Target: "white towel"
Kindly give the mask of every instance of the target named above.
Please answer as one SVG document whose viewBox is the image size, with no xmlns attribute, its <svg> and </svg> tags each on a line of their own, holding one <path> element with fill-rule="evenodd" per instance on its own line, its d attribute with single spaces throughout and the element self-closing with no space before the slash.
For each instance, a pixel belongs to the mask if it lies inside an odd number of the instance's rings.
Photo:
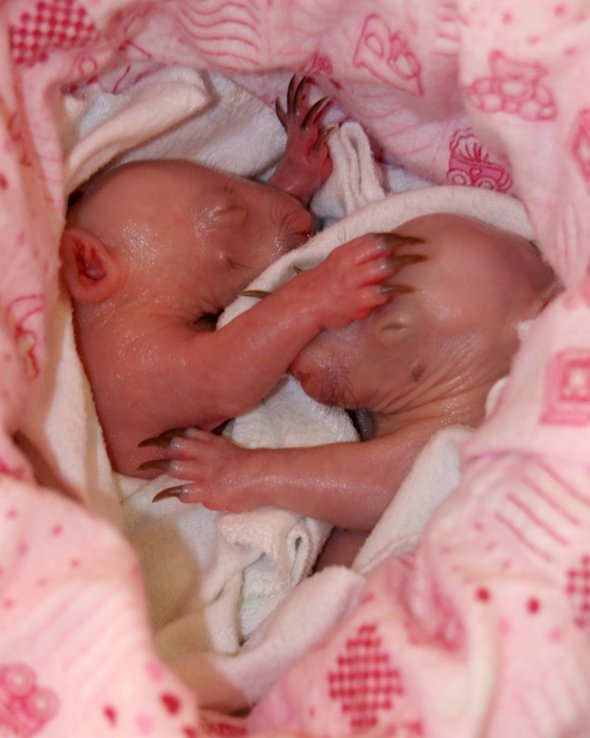
<svg viewBox="0 0 590 738">
<path fill-rule="evenodd" d="M 367 135 L 358 123 L 351 121 L 342 124 L 330 141 L 330 149 L 332 164 L 332 172 L 330 177 L 313 199 L 312 206 L 314 211 L 324 217 L 333 221 L 352 213 L 369 203 L 383 198 L 386 194 L 383 187 L 384 171 L 376 164 Z"/>
<path fill-rule="evenodd" d="M 129 88 L 119 91 L 109 92 L 88 87 L 83 94 L 75 91 L 63 97 L 66 115 L 63 125 L 65 158 L 66 190 L 72 191 L 97 171 L 123 153 L 186 120 L 205 107 L 212 99 L 201 74 L 189 69 L 155 65 L 152 70 L 146 70 L 145 75 Z"/>
<path fill-rule="evenodd" d="M 161 135 L 144 142 L 119 158 L 116 163 L 140 159 L 183 158 L 248 177 L 258 176 L 269 169 L 280 158 L 285 146 L 286 135 L 273 109 L 226 77 L 220 74 L 201 72 L 201 79 L 207 93 L 207 104 L 202 108 L 188 115 L 183 122 L 170 128 Z"/>
<path fill-rule="evenodd" d="M 370 534 L 357 556 L 352 567 L 355 571 L 365 574 L 386 559 L 414 549 L 425 526 L 435 511 L 454 489 L 460 480 L 460 451 L 463 444 L 473 434 L 473 429 L 462 426 L 450 426 L 437 432 L 420 451 L 410 471 L 399 488 L 390 504 Z"/>
</svg>

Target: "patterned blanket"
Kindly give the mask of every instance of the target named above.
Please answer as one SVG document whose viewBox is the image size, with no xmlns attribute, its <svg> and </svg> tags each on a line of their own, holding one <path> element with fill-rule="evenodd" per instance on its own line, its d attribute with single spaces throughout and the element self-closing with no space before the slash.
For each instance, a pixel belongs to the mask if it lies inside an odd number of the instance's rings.
<svg viewBox="0 0 590 738">
<path fill-rule="evenodd" d="M 341 0 L 169 0 L 149 3 L 126 0 L 6 0 L 0 8 L 3 44 L 0 65 L 0 216 L 2 227 L 0 305 L 0 734 L 12 738 L 83 736 L 167 737 L 292 730 L 312 736 L 359 734 L 467 738 L 478 736 L 587 736 L 590 729 L 590 466 L 590 283 L 587 276 L 590 247 L 590 1 L 581 0 L 379 0 L 352 3 Z M 358 604 L 323 643 L 287 672 L 259 703 L 247 722 L 198 711 L 198 698 L 155 655 L 136 556 L 116 526 L 93 507 L 94 482 L 68 489 L 35 481 L 31 453 L 17 433 L 37 401 L 50 354 L 48 321 L 58 295 L 58 246 L 67 194 L 84 176 L 135 144 L 132 126 L 122 127 L 93 161 L 70 155 L 88 134 L 71 111 L 91 104 L 97 90 L 110 94 L 115 105 L 156 71 L 173 66 L 221 71 L 271 104 L 293 69 L 309 73 L 344 117 L 358 121 L 373 138 L 382 160 L 438 183 L 465 184 L 513 194 L 524 203 L 540 247 L 564 283 L 564 294 L 545 310 L 528 335 L 493 414 L 464 448 L 461 485 L 434 517 L 415 552 L 390 559 L 370 573 Z M 166 110 L 166 96 L 154 100 L 153 119 Z"/>
</svg>

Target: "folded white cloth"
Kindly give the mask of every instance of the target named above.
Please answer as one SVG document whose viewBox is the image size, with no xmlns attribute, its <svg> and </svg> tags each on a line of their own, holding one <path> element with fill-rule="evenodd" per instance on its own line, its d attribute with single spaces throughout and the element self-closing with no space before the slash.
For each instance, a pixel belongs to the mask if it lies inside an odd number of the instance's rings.
<svg viewBox="0 0 590 738">
<path fill-rule="evenodd" d="M 357 556 L 352 567 L 355 571 L 365 574 L 390 556 L 396 556 L 415 548 L 423 530 L 434 512 L 453 490 L 460 480 L 460 451 L 462 444 L 473 434 L 473 429 L 462 426 L 451 426 L 438 431 L 423 448 L 417 457 L 411 470 L 401 485 L 392 501 L 370 534 Z"/>
<path fill-rule="evenodd" d="M 312 200 L 313 211 L 328 219 L 336 220 L 354 212 L 368 203 L 383 198 L 386 193 L 383 187 L 384 170 L 376 165 L 367 135 L 360 124 L 350 121 L 342 124 L 330 140 L 330 149 L 332 165 L 332 174 Z"/>
<path fill-rule="evenodd" d="M 200 705 L 228 713 L 254 704 L 280 676 L 289 664 L 293 663 L 328 636 L 333 626 L 355 607 L 365 579 L 359 574 L 343 567 L 331 567 L 300 582 L 280 605 L 275 609 L 236 655 L 185 651 L 168 658 L 168 662 L 181 677 L 197 691 Z"/>
<path fill-rule="evenodd" d="M 65 117 L 63 127 L 64 135 L 66 190 L 72 191 L 92 175 L 124 152 L 173 127 L 204 108 L 210 102 L 211 96 L 201 75 L 194 70 L 175 67 L 164 67 L 155 64 L 153 69 L 146 69 L 143 77 L 130 87 L 115 92 L 86 88 L 84 94 L 75 91 L 64 97 Z"/>
<path fill-rule="evenodd" d="M 21 425 L 20 442 L 32 462 L 38 480 L 47 486 L 59 489 L 78 499 L 87 507 L 106 516 L 120 528 L 122 521 L 117 482 L 113 474 L 88 382 L 80 362 L 75 343 L 70 301 L 68 296 L 62 292 L 52 313 L 48 330 L 48 360 L 37 402 Z"/>
<path fill-rule="evenodd" d="M 207 95 L 207 104 L 201 108 L 188 114 L 184 120 L 155 138 L 143 142 L 119 158 L 116 163 L 139 159 L 184 158 L 247 177 L 258 176 L 276 163 L 284 150 L 286 135 L 273 109 L 263 103 L 259 98 L 248 92 L 225 76 L 215 73 L 201 72 L 200 76 Z"/>
<path fill-rule="evenodd" d="M 110 92 L 92 85 L 64 96 L 63 144 L 65 156 L 66 190 L 72 191 L 104 166 L 140 159 L 185 158 L 245 176 L 257 176 L 276 163 L 285 146 L 285 133 L 274 112 L 257 98 L 222 75 L 176 66 L 167 67 L 146 63 L 140 76 L 131 84 L 115 84 Z"/>
</svg>

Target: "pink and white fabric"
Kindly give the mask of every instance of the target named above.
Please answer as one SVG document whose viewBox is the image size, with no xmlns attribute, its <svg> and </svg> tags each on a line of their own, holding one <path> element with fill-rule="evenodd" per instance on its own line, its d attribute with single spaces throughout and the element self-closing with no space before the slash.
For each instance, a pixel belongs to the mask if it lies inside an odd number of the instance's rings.
<svg viewBox="0 0 590 738">
<path fill-rule="evenodd" d="M 590 285 L 587 274 L 590 257 L 590 1 L 584 0 L 390 0 L 350 3 L 337 0 L 164 0 L 150 4 L 124 0 L 6 0 L 0 7 L 3 42 L 0 60 L 0 220 L 2 227 L 0 291 L 0 735 L 9 738 L 61 738 L 74 735 L 167 738 L 291 729 L 317 736 L 357 734 L 470 738 L 475 736 L 581 738 L 590 732 Z M 197 713 L 197 698 L 156 659 L 135 555 L 118 530 L 88 506 L 89 490 L 77 490 L 73 498 L 35 483 L 27 455 L 13 438 L 36 395 L 47 360 L 47 320 L 58 293 L 58 245 L 69 179 L 63 161 L 73 132 L 63 125 L 64 94 L 83 97 L 96 88 L 118 96 L 138 84 L 147 71 L 172 64 L 223 71 L 270 101 L 283 92 L 284 70 L 306 71 L 334 99 L 342 116 L 360 121 L 379 146 L 381 156 L 433 181 L 486 187 L 517 195 L 525 204 L 542 250 L 562 279 L 567 292 L 541 316 L 528 336 L 494 413 L 465 449 L 462 485 L 431 523 L 414 555 L 391 559 L 369 576 L 361 603 L 329 639 L 288 672 L 260 703 L 247 723 Z"/>
<path fill-rule="evenodd" d="M 488 424 L 466 444 L 462 484 L 431 522 L 416 553 L 388 560 L 369 576 L 361 604 L 329 641 L 289 671 L 255 709 L 250 719 L 251 729 L 290 727 L 317 735 L 345 735 L 370 730 L 382 736 L 583 736 L 589 734 L 590 708 L 586 695 L 590 669 L 588 642 L 590 631 L 590 469 L 585 458 L 588 446 L 578 434 L 585 421 L 579 394 L 588 370 L 579 349 L 590 327 L 587 296 L 579 289 L 549 308 L 534 327 L 534 333 L 516 362 L 511 380 Z"/>
</svg>

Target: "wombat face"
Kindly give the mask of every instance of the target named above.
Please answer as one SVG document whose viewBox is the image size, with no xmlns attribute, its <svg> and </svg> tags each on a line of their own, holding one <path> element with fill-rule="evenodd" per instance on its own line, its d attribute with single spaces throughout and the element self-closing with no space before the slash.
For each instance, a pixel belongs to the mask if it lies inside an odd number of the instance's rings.
<svg viewBox="0 0 590 738">
<path fill-rule="evenodd" d="M 405 283 L 413 288 L 412 292 L 394 294 L 390 302 L 364 319 L 341 330 L 324 332 L 308 345 L 291 365 L 290 370 L 301 383 L 305 392 L 320 402 L 352 408 L 378 409 L 387 400 L 390 408 L 423 402 L 426 394 L 430 397 L 479 383 L 489 385 L 508 372 L 512 357 L 519 344 L 517 329 L 519 323 L 534 316 L 546 301 L 547 295 L 555 286 L 555 277 L 531 243 L 524 239 L 471 218 L 446 214 L 435 214 L 415 219 L 395 230 L 399 234 L 423 238 L 423 243 L 411 247 L 412 252 L 427 256 L 426 260 L 405 267 L 392 280 L 394 284 Z"/>
</svg>

